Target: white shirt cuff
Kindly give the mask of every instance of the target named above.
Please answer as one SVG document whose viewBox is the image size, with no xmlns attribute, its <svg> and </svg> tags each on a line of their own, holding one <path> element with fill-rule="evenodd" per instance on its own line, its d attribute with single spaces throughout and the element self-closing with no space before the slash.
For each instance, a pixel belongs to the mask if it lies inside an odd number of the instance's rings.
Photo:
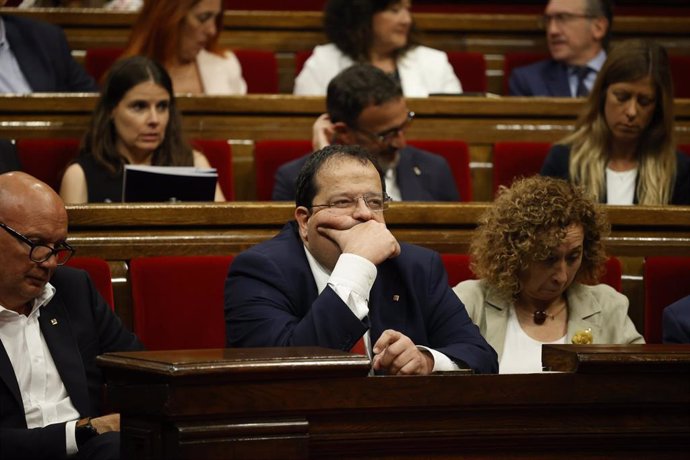
<svg viewBox="0 0 690 460">
<path fill-rule="evenodd" d="M 360 320 L 368 315 L 368 300 L 371 289 L 376 279 L 377 271 L 376 266 L 368 260 L 360 256 L 349 253 L 341 254 L 329 278 L 328 283 L 335 292 Z"/>
<path fill-rule="evenodd" d="M 73 420 L 75 421 L 70 421 L 65 424 L 66 446 L 66 452 L 67 456 L 73 455 L 77 453 L 78 451 L 77 443 L 76 442 L 75 431 L 77 420 Z"/>
<path fill-rule="evenodd" d="M 460 370 L 460 368 L 457 364 L 444 354 L 432 349 L 425 346 L 417 345 L 417 348 L 420 349 L 425 350 L 431 353 L 434 359 L 434 363 L 433 367 L 432 372 L 445 371 L 449 371 Z"/>
</svg>

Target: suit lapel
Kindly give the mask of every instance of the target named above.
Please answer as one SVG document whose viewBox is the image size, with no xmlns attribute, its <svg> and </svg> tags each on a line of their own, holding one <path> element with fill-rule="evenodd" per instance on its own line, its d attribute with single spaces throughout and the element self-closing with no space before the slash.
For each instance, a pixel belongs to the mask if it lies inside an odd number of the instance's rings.
<svg viewBox="0 0 690 460">
<path fill-rule="evenodd" d="M 484 310 L 484 320 L 485 324 L 481 324 L 480 328 L 486 339 L 490 343 L 494 344 L 494 348 L 498 356 L 498 361 L 500 362 L 504 345 L 507 328 L 510 305 L 500 298 L 493 289 L 489 288 L 485 301 L 489 305 Z"/>
<path fill-rule="evenodd" d="M 399 161 L 396 170 L 397 182 L 401 195 L 403 201 L 415 201 L 429 199 L 427 192 L 422 187 L 420 181 L 420 177 L 424 172 L 419 165 L 416 164 L 413 153 L 409 149 L 405 148 L 400 150 Z"/>
<path fill-rule="evenodd" d="M 12 394 L 16 400 L 19 406 L 23 411 L 23 404 L 19 388 L 14 371 L 13 367 L 4 347 L 0 341 L 0 377 Z"/>
<path fill-rule="evenodd" d="M 600 315 L 601 307 L 594 296 L 580 284 L 574 282 L 567 292 L 569 315 L 567 330 L 566 343 L 570 344 L 574 334 L 590 328 L 593 339 L 593 343 L 597 343 L 601 336 L 601 327 L 596 320 Z"/>
<path fill-rule="evenodd" d="M 90 401 L 87 383 L 87 379 L 79 348 L 73 337 L 69 317 L 60 297 L 57 295 L 42 309 L 39 321 L 42 333 L 47 344 L 59 373 L 72 402 L 79 413 L 84 414 L 90 413 Z"/>
</svg>

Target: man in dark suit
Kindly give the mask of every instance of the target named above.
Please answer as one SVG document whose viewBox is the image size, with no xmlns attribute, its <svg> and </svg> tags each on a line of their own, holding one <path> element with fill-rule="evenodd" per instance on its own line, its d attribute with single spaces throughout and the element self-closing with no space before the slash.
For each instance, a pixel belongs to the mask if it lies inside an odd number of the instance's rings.
<svg viewBox="0 0 690 460">
<path fill-rule="evenodd" d="M 314 151 L 331 144 L 360 145 L 374 154 L 385 172 L 387 188 L 390 196 L 397 201 L 458 201 L 460 197 L 450 168 L 444 158 L 406 145 L 405 131 L 413 119 L 414 113 L 409 111 L 399 84 L 379 69 L 370 65 L 355 65 L 339 73 L 329 84 L 326 97 L 327 113 L 318 118 L 314 126 L 313 139 Z M 272 199 L 291 201 L 295 199 L 295 181 L 309 154 L 280 167 L 276 173 Z"/>
<path fill-rule="evenodd" d="M 665 308 L 663 312 L 662 322 L 663 338 L 663 343 L 690 343 L 690 296 L 686 296 Z"/>
<path fill-rule="evenodd" d="M 589 93 L 606 58 L 606 50 L 610 36 L 610 31 L 613 19 L 611 0 L 549 0 L 542 19 L 551 58 L 514 69 L 511 73 L 509 81 L 509 94 L 515 96 L 582 97 Z"/>
<path fill-rule="evenodd" d="M 371 357 L 373 371 L 391 374 L 428 374 L 435 371 L 468 368 L 484 373 L 497 372 L 497 357 L 470 319 L 462 303 L 449 287 L 443 265 L 437 253 L 420 247 L 398 242 L 385 225 L 384 212 L 390 199 L 386 194 L 383 173 L 372 154 L 358 146 L 333 145 L 312 153 L 300 173 L 297 182 L 295 221 L 288 223 L 277 236 L 238 255 L 230 268 L 225 289 L 225 309 L 228 347 L 319 346 L 349 351 L 362 342 L 362 351 Z"/>
<path fill-rule="evenodd" d="M 85 272 L 62 266 L 74 252 L 65 241 L 67 234 L 67 214 L 60 198 L 49 186 L 22 172 L 13 172 L 0 175 L 0 308 L 0 456 L 3 460 L 18 459 L 61 459 L 74 454 L 80 459 L 119 459 L 119 414 L 103 415 L 101 405 L 103 383 L 101 373 L 95 362 L 96 355 L 111 351 L 134 350 L 142 348 L 137 338 L 123 327 L 120 321 L 98 293 Z"/>
<path fill-rule="evenodd" d="M 0 139 L 0 174 L 12 171 L 21 170 L 21 166 L 19 160 L 14 144 L 10 140 Z"/>
<path fill-rule="evenodd" d="M 13 15 L 1 15 L 0 20 L 0 93 L 61 92 L 94 92 L 99 90 L 93 78 L 74 60 L 63 32 L 58 26 Z M 5 0 L 0 0 L 0 6 L 4 5 Z"/>
</svg>

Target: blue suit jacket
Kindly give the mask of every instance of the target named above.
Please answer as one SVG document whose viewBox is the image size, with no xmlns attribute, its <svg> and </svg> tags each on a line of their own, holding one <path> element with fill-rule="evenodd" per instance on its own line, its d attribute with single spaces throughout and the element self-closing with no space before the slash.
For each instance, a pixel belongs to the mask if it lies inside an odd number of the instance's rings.
<svg viewBox="0 0 690 460">
<path fill-rule="evenodd" d="M 5 27 L 7 40 L 23 74 L 34 92 L 98 92 L 98 87 L 94 80 L 72 57 L 70 49 L 63 32 L 60 28 L 54 25 L 17 16 L 2 15 Z"/>
<path fill-rule="evenodd" d="M 690 296 L 687 296 L 670 305 L 664 309 L 662 321 L 663 335 L 663 343 L 690 343 Z"/>
<path fill-rule="evenodd" d="M 138 339 L 123 327 L 120 321 L 96 290 L 86 272 L 66 267 L 58 267 L 50 282 L 57 290 L 52 300 L 42 308 L 39 320 L 41 331 L 50 350 L 51 355 L 73 405 L 82 417 L 99 415 L 103 381 L 101 371 L 95 362 L 96 356 L 106 352 L 143 349 Z M 13 368 L 4 347 L 0 341 L 0 456 L 3 460 L 63 458 L 65 454 L 65 423 L 59 423 L 36 429 L 27 430 L 24 410 L 20 392 Z"/>
<path fill-rule="evenodd" d="M 542 167 L 541 171 L 541 175 L 570 180 L 569 171 L 569 166 L 570 146 L 556 144 L 551 147 Z M 677 151 L 676 179 L 671 200 L 671 204 L 678 205 L 686 205 L 690 204 L 690 158 L 683 153 Z M 637 195 L 635 197 L 633 203 L 638 203 Z M 606 203 L 606 198 L 603 196 L 602 202 Z"/>
<path fill-rule="evenodd" d="M 554 60 L 548 59 L 524 66 L 515 68 L 511 73 L 509 81 L 509 95 L 516 96 L 539 96 L 562 97 L 572 97 L 568 77 L 567 70 L 565 65 Z"/>
<path fill-rule="evenodd" d="M 225 288 L 225 311 L 228 347 L 319 346 L 348 351 L 367 330 L 367 325 L 358 319 L 334 291 L 328 286 L 320 296 L 294 221 L 287 224 L 276 237 L 253 247 L 237 256 L 230 268 Z M 377 277 L 370 293 L 369 308 L 370 339 L 373 345 L 385 329 L 394 329 L 406 335 L 416 344 L 432 348 L 482 373 L 497 372 L 497 356 L 470 319 L 462 303 L 449 287 L 445 271 L 438 254 L 429 250 L 408 244 L 401 244 L 401 256 L 385 261 L 377 267 Z"/>
<path fill-rule="evenodd" d="M 412 147 L 407 146 L 400 150 L 400 159 L 396 168 L 397 182 L 403 201 L 459 201 L 460 197 L 450 168 L 446 160 L 441 156 Z M 276 201 L 294 201 L 296 194 L 296 180 L 301 169 L 310 155 L 306 155 L 283 165 L 276 172 L 272 199 Z"/>
</svg>

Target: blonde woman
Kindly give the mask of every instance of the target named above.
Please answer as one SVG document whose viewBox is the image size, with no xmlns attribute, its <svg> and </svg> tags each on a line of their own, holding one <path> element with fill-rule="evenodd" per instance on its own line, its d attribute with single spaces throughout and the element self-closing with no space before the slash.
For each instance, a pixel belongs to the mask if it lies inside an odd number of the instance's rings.
<svg viewBox="0 0 690 460">
<path fill-rule="evenodd" d="M 599 74 L 574 132 L 552 148 L 543 165 L 541 174 L 566 179 L 580 185 L 600 203 L 630 205 L 690 204 L 690 158 L 676 151 L 674 139 L 673 90 L 667 54 L 663 47 L 653 42 L 642 40 L 630 40 L 621 43 L 612 50 Z"/>
</svg>

